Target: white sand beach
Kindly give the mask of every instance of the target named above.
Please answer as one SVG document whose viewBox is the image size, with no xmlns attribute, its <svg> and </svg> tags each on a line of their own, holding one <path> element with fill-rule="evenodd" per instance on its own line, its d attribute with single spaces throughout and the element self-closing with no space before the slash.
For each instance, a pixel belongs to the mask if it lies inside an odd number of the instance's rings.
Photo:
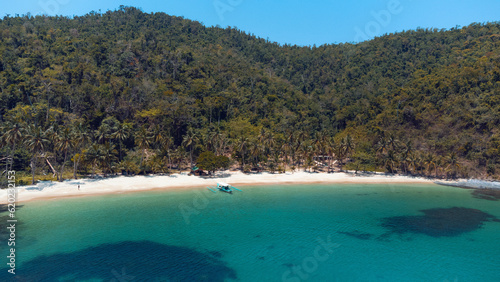
<svg viewBox="0 0 500 282">
<path fill-rule="evenodd" d="M 433 183 L 433 181 L 425 178 L 417 178 L 397 175 L 393 176 L 380 173 L 363 175 L 351 173 L 318 173 L 300 172 L 280 174 L 273 174 L 265 172 L 256 174 L 245 174 L 238 171 L 225 171 L 213 177 L 188 176 L 187 174 L 158 175 L 146 176 L 134 176 L 130 177 L 124 176 L 94 179 L 67 180 L 63 182 L 45 182 L 32 186 L 26 186 L 18 187 L 17 202 L 22 202 L 41 199 L 56 199 L 66 197 L 73 197 L 110 194 L 161 189 L 186 189 L 197 187 L 213 186 L 218 182 L 226 182 L 234 186 L 243 185 L 265 185 L 288 184 L 329 183 L 364 183 L 368 184 L 383 183 Z M 0 190 L 0 204 L 6 204 L 8 200 L 7 189 Z"/>
</svg>

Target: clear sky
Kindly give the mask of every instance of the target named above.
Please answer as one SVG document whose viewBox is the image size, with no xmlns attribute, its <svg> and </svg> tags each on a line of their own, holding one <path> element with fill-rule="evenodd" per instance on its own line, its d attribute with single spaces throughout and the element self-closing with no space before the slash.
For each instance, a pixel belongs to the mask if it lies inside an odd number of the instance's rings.
<svg viewBox="0 0 500 282">
<path fill-rule="evenodd" d="M 1 0 L 0 16 L 31 13 L 33 15 L 39 14 L 72 16 L 85 14 L 93 10 L 97 12 L 117 9 L 121 5 L 138 7 L 145 12 L 161 12 L 202 22 L 207 26 L 235 27 L 257 36 L 281 43 L 304 45 L 317 45 L 346 42 L 358 42 L 388 33 L 418 28 L 448 28 L 467 25 L 473 22 L 485 22 L 500 21 L 500 0 L 358 0 L 354 1 L 284 0 L 146 0 L 139 1 L 126 0 Z"/>
</svg>

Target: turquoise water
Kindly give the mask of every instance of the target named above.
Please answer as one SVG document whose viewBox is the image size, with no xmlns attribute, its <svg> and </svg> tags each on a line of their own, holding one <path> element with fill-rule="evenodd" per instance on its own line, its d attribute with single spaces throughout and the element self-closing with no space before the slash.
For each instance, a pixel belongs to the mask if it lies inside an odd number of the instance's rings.
<svg viewBox="0 0 500 282">
<path fill-rule="evenodd" d="M 7 273 L 7 268 L 0 269 L 0 281 L 498 281 L 500 270 L 500 202 L 473 197 L 470 190 L 430 185 L 335 185 L 242 187 L 243 191 L 231 195 L 220 192 L 216 194 L 204 189 L 185 191 L 156 191 L 93 197 L 28 202 L 17 211 L 19 223 L 16 229 L 16 276 Z M 9 235 L 2 230 L 2 253 L 6 264 L 8 254 L 5 237 Z M 6 219 L 1 217 L 2 228 Z"/>
</svg>

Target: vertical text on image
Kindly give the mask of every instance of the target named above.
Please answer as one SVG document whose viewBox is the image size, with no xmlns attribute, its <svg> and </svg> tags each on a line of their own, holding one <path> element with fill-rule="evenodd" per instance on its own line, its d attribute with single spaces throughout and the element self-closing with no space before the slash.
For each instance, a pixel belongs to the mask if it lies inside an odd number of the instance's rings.
<svg viewBox="0 0 500 282">
<path fill-rule="evenodd" d="M 16 226 L 17 220 L 15 214 L 16 210 L 17 194 L 17 189 L 15 183 L 15 171 L 8 171 L 7 175 L 8 181 L 8 208 L 9 216 L 8 214 L 9 219 L 7 219 L 7 228 L 9 231 L 9 236 L 7 240 L 7 244 L 10 248 L 9 251 L 10 253 L 8 257 L 7 255 L 9 268 L 8 272 L 15 275 L 15 266 L 16 256 L 15 254 L 16 250 L 15 245 L 16 247 Z"/>
</svg>

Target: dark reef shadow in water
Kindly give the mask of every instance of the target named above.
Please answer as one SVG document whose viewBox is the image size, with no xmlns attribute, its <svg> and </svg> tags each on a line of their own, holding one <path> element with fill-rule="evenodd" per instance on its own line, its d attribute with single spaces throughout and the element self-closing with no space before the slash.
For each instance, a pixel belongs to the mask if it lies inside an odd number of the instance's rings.
<svg viewBox="0 0 500 282">
<path fill-rule="evenodd" d="M 474 190 L 471 195 L 475 198 L 493 201 L 497 201 L 500 200 L 500 190 L 498 189 L 474 189 Z"/>
<path fill-rule="evenodd" d="M 217 254 L 205 254 L 188 248 L 165 245 L 149 241 L 127 241 L 114 244 L 105 244 L 71 253 L 59 253 L 47 256 L 41 256 L 22 264 L 20 268 L 16 267 L 16 281 L 69 281 L 94 279 L 104 281 L 142 281 L 226 281 L 230 279 L 237 279 L 237 273 L 222 261 L 217 258 Z M 12 276 L 5 268 L 0 270 L 0 281 L 11 281 Z"/>
<path fill-rule="evenodd" d="M 424 214 L 419 216 L 399 216 L 382 218 L 381 226 L 389 230 L 388 234 L 402 234 L 406 233 L 423 234 L 434 237 L 448 237 L 459 236 L 464 233 L 473 231 L 482 227 L 484 222 L 493 221 L 500 222 L 497 218 L 489 214 L 476 209 L 457 207 L 451 208 L 440 208 L 421 210 Z"/>
<path fill-rule="evenodd" d="M 372 238 L 373 234 L 367 233 L 362 232 L 357 230 L 355 230 L 350 232 L 346 232 L 340 231 L 336 233 L 342 234 L 359 239 L 364 240 L 368 240 Z"/>
<path fill-rule="evenodd" d="M 209 252 L 210 255 L 215 258 L 222 258 L 223 256 L 221 252 L 216 251 L 213 251 Z"/>
</svg>

